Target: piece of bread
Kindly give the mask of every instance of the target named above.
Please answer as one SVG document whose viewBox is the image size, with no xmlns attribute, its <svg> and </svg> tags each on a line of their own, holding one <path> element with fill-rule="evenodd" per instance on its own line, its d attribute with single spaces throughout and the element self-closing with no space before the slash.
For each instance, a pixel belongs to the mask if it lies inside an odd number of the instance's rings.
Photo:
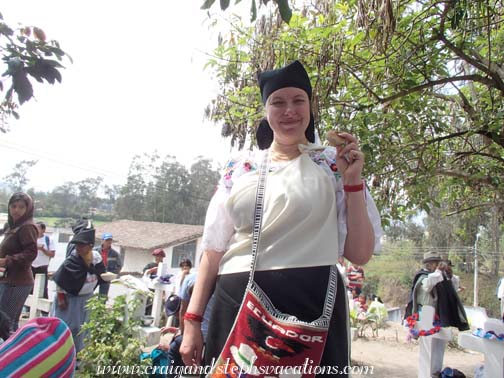
<svg viewBox="0 0 504 378">
<path fill-rule="evenodd" d="M 110 281 L 116 278 L 117 276 L 117 274 L 110 272 L 105 272 L 100 275 L 103 280 L 106 281 Z"/>
<path fill-rule="evenodd" d="M 331 130 L 326 133 L 326 138 L 329 143 L 330 146 L 337 147 L 346 144 L 346 140 L 339 136 L 337 131 L 335 130 Z"/>
</svg>

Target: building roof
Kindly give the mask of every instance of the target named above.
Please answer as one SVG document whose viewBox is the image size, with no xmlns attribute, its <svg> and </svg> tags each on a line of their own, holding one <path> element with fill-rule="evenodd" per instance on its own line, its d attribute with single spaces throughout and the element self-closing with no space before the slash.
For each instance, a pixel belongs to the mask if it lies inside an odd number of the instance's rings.
<svg viewBox="0 0 504 378">
<path fill-rule="evenodd" d="M 157 248 L 164 248 L 181 244 L 201 237 L 203 233 L 203 226 L 199 225 L 190 225 L 167 223 L 149 222 L 126 220 L 120 220 L 104 224 L 96 227 L 96 237 L 100 240 L 103 233 L 112 233 L 114 242 L 122 247 L 126 247 L 149 250 Z"/>
</svg>

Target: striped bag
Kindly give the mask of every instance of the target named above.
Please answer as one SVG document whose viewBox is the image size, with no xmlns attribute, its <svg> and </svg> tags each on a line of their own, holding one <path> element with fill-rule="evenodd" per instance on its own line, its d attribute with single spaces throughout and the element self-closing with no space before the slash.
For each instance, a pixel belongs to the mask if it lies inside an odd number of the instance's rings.
<svg viewBox="0 0 504 378">
<path fill-rule="evenodd" d="M 20 328 L 0 346 L 0 377 L 19 378 L 69 378 L 74 376 L 75 366 L 75 347 L 71 333 L 67 325 L 61 319 L 50 317 L 34 318 Z"/>
</svg>

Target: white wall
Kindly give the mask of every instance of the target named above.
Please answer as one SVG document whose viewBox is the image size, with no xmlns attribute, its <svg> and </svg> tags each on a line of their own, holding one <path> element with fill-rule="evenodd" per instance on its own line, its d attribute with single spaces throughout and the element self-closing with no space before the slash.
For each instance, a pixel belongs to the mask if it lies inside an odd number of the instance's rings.
<svg viewBox="0 0 504 378">
<path fill-rule="evenodd" d="M 135 272 L 142 273 L 144 266 L 154 261 L 153 257 L 150 250 L 130 248 L 124 248 L 123 272 Z M 45 232 L 54 240 L 56 247 L 56 253 L 55 257 L 51 259 L 49 266 L 49 271 L 56 271 L 65 258 L 66 249 L 68 243 L 58 243 L 59 233 L 60 230 L 56 229 L 57 230 Z M 198 237 L 196 247 L 196 261 L 193 261 L 193 270 L 199 266 L 199 262 L 201 239 Z M 173 251 L 173 247 L 164 248 L 166 256 L 164 261 L 170 265 L 171 265 Z M 169 271 L 173 274 L 178 273 L 179 267 L 173 268 L 170 267 Z M 121 247 L 113 243 L 112 248 L 119 252 L 121 251 Z M 63 231 L 61 232 L 68 233 L 72 231 Z"/>
<path fill-rule="evenodd" d="M 154 260 L 149 250 L 142 249 L 128 248 L 124 248 L 124 258 L 122 272 L 135 272 L 142 273 L 144 266 L 151 262 L 155 261 Z"/>
</svg>

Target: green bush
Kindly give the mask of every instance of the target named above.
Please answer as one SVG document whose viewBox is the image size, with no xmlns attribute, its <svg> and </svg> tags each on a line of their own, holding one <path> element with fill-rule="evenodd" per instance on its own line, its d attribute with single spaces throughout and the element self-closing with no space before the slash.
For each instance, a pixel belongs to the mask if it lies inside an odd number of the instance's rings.
<svg viewBox="0 0 504 378">
<path fill-rule="evenodd" d="M 143 346 L 135 331 L 140 325 L 140 321 L 129 318 L 127 314 L 133 314 L 140 302 L 127 301 L 125 295 L 115 297 L 111 308 L 106 307 L 104 299 L 97 294 L 88 301 L 87 307 L 90 312 L 89 322 L 83 325 L 81 332 L 86 332 L 86 347 L 78 353 L 80 363 L 77 378 L 89 378 L 97 376 L 99 368 L 119 366 L 149 366 L 149 361 L 139 361 Z M 114 377 L 123 378 L 141 377 L 138 373 L 133 371 L 122 371 L 113 375 Z"/>
</svg>

